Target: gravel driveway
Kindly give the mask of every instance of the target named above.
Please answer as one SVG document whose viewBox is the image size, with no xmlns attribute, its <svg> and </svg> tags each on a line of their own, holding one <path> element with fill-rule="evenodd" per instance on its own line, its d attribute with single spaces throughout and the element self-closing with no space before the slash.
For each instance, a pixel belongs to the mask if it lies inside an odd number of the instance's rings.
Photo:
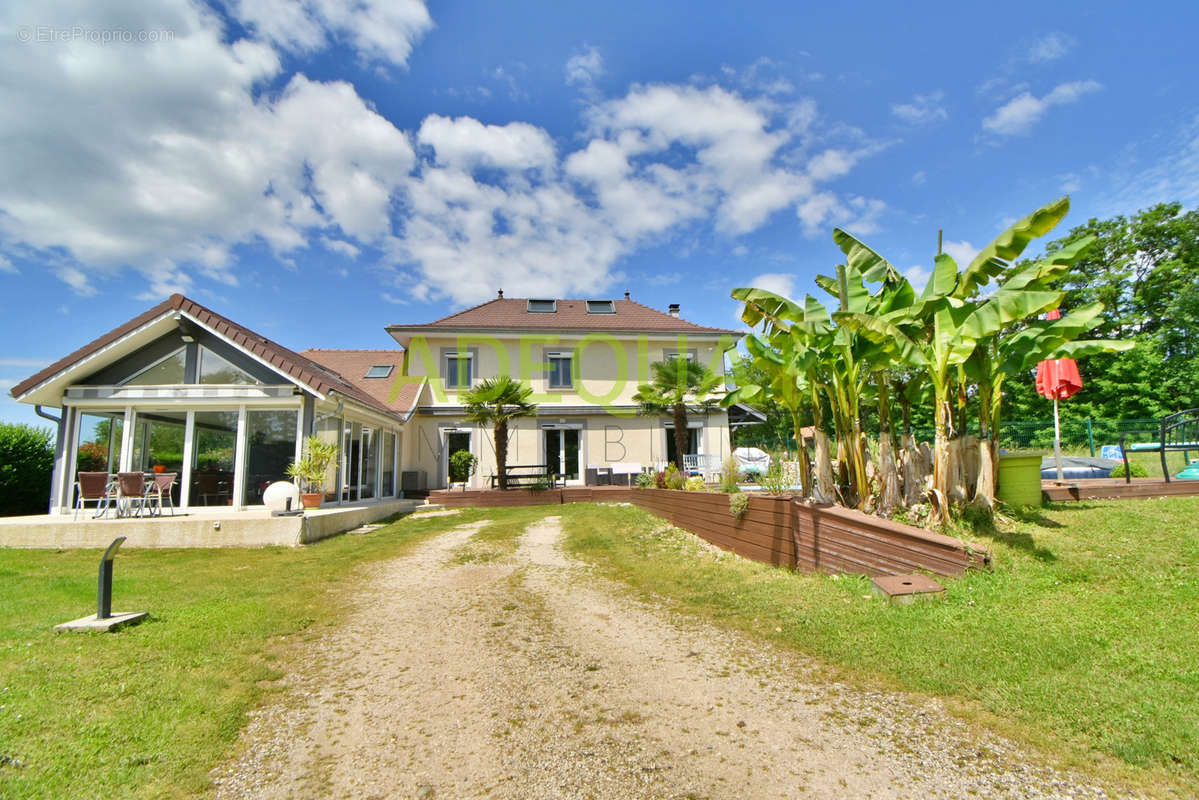
<svg viewBox="0 0 1199 800">
<path fill-rule="evenodd" d="M 372 567 L 359 584 L 356 609 L 346 624 L 313 645 L 289 665 L 289 701 L 257 712 L 243 733 L 244 755 L 213 772 L 217 797 L 496 798 L 694 798 L 1107 797 L 1101 789 L 1037 764 L 1011 743 L 970 730 L 932 702 L 890 693 L 864 692 L 819 678 L 817 665 L 788 652 L 627 597 L 562 554 L 559 518 L 549 516 L 525 531 L 515 556 L 480 564 L 463 559 L 464 546 L 485 522 L 460 526 L 427 543 L 412 555 Z"/>
</svg>

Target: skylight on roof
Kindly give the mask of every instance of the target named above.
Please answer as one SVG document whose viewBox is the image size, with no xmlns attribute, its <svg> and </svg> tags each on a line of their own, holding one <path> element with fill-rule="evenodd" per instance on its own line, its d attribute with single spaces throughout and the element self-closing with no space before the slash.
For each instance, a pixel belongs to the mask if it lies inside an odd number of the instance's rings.
<svg viewBox="0 0 1199 800">
<path fill-rule="evenodd" d="M 533 313 L 555 313 L 557 309 L 556 306 L 556 300 L 550 299 L 529 299 L 527 302 L 527 311 Z"/>
<path fill-rule="evenodd" d="M 393 369 L 393 365 L 372 365 L 368 370 L 365 376 L 367 378 L 385 378 L 389 377 Z"/>
<path fill-rule="evenodd" d="M 614 301 L 610 300 L 586 300 L 586 309 L 588 314 L 615 314 Z"/>
</svg>

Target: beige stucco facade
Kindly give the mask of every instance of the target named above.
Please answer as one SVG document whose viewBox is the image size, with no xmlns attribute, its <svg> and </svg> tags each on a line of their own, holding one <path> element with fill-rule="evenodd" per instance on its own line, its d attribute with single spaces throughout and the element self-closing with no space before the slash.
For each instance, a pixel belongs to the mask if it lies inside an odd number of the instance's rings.
<svg viewBox="0 0 1199 800">
<path fill-rule="evenodd" d="M 510 429 L 508 464 L 544 464 L 558 452 L 560 472 L 572 476 L 570 483 L 583 483 L 588 466 L 633 465 L 640 468 L 662 468 L 667 460 L 667 437 L 674 425 L 667 416 L 639 416 L 634 399 L 639 384 L 648 380 L 650 364 L 680 352 L 685 354 L 723 376 L 725 351 L 734 341 L 713 336 L 607 333 L 578 334 L 510 333 L 489 336 L 467 332 L 430 336 L 415 336 L 406 342 L 405 381 L 428 380 L 414 416 L 406 423 L 402 455 L 403 469 L 424 471 L 430 489 L 446 487 L 449 451 L 467 446 L 480 462 L 468 486 L 487 489 L 496 470 L 493 434 L 463 420 L 462 405 L 454 376 L 447 375 L 459 357 L 470 361 L 459 379 L 469 376 L 470 385 L 502 373 L 517 377 L 532 387 L 538 415 L 515 422 Z M 695 451 L 722 459 L 729 454 L 729 421 L 723 408 L 689 416 L 688 425 L 697 437 Z M 570 386 L 554 386 L 551 380 L 551 358 L 570 358 Z"/>
</svg>

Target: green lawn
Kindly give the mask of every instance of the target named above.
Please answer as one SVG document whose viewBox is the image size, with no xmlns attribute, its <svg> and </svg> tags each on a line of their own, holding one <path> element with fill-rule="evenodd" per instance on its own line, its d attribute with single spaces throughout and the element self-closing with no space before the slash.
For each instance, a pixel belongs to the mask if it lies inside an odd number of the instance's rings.
<svg viewBox="0 0 1199 800">
<path fill-rule="evenodd" d="M 948 581 L 944 601 L 897 607 L 871 598 L 869 581 L 860 577 L 797 574 L 703 551 L 690 539 L 636 508 L 567 506 L 563 510 L 570 549 L 641 592 L 675 600 L 678 607 L 786 644 L 866 682 L 944 696 L 962 713 L 1017 736 L 1069 763 L 1162 791 L 1173 788 L 1191 796 L 1199 782 L 1199 496 L 1164 500 L 1113 501 L 1053 506 L 1027 520 L 1007 525 L 1008 533 L 976 537 L 994 550 L 995 570 Z"/>
<path fill-rule="evenodd" d="M 152 619 L 114 634 L 55 634 L 52 625 L 94 612 L 99 551 L 36 551 L 0 549 L 0 798 L 53 797 L 169 797 L 201 795 L 209 789 L 208 770 L 231 752 L 248 710 L 261 703 L 281 674 L 276 665 L 279 653 L 298 637 L 318 637 L 336 623 L 346 609 L 336 588 L 352 585 L 355 565 L 397 555 L 434 532 L 484 517 L 482 512 L 468 511 L 458 515 L 420 520 L 404 519 L 368 535 L 337 537 L 308 547 L 243 550 L 123 550 L 115 563 L 114 610 L 149 610 Z"/>
</svg>

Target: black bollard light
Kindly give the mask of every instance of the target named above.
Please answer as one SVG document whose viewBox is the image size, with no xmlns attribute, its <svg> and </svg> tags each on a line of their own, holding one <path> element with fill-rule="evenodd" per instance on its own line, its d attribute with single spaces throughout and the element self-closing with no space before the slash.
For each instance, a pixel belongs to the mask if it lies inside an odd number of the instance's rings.
<svg viewBox="0 0 1199 800">
<path fill-rule="evenodd" d="M 100 562 L 98 584 L 98 592 L 97 619 L 103 620 L 111 618 L 112 597 L 113 559 L 127 537 L 118 537 L 109 545 Z"/>
</svg>

